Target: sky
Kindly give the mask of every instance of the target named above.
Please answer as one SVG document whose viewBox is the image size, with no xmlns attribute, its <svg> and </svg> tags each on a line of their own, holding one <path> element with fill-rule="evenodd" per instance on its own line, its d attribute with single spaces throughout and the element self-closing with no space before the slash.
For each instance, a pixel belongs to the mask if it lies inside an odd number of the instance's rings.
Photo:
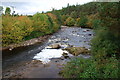
<svg viewBox="0 0 120 80">
<path fill-rule="evenodd" d="M 10 6 L 13 6 L 15 11 L 15 13 L 26 15 L 32 15 L 38 12 L 40 12 L 44 11 L 45 12 L 53 10 L 51 9 L 53 8 L 58 9 L 62 9 L 62 7 L 66 7 L 68 3 L 71 5 L 81 4 L 79 5 L 84 4 L 92 1 L 94 0 L 2 0 L 2 4 L 0 4 L 1 5 L 4 7 L 4 12 L 6 7 L 10 7 L 11 9 L 11 13 L 13 10 L 14 9 Z"/>
</svg>

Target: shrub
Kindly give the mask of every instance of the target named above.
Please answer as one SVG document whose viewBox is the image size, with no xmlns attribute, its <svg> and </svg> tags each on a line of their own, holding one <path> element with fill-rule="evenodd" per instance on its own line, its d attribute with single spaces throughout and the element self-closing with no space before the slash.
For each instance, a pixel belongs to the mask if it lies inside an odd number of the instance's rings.
<svg viewBox="0 0 120 80">
<path fill-rule="evenodd" d="M 98 20 L 98 13 L 90 15 L 87 17 L 88 20 L 86 24 L 87 24 L 87 27 L 92 28 L 93 28 L 94 24 L 95 24 L 95 20 Z"/>
<path fill-rule="evenodd" d="M 76 24 L 76 26 L 81 27 L 87 27 L 87 23 L 88 19 L 84 16 L 81 16 L 81 17 L 77 19 Z"/>
<path fill-rule="evenodd" d="M 119 25 L 120 19 L 120 14 L 119 16 L 120 12 L 119 10 L 120 8 L 120 2 L 116 2 L 108 3 L 110 2 L 106 3 L 102 3 L 100 6 L 99 11 L 100 18 L 102 22 L 102 26 L 103 25 L 109 28 L 112 33 L 117 37 L 120 37 L 120 29 Z"/>
<path fill-rule="evenodd" d="M 59 28 L 60 27 L 59 22 L 57 16 L 51 13 L 47 13 L 47 14 L 49 18 L 50 23 L 51 21 L 52 27 L 53 32 L 56 32 Z"/>
<path fill-rule="evenodd" d="M 66 25 L 69 26 L 74 26 L 75 25 L 75 21 L 72 17 L 68 17 L 65 22 Z"/>
<path fill-rule="evenodd" d="M 120 44 L 120 38 L 119 38 L 120 36 L 119 31 L 120 33 L 119 28 L 120 28 L 118 24 L 119 20 L 120 20 L 119 17 L 120 17 L 119 15 L 119 11 L 118 9 L 120 4 L 118 3 L 114 3 L 115 2 L 111 3 L 104 3 L 100 4 L 100 7 L 98 13 L 99 11 L 99 17 L 100 19 L 94 22 L 97 24 L 94 24 L 94 27 L 96 36 L 93 38 L 92 43 L 92 52 L 93 54 L 96 58 L 109 57 L 113 55 L 116 55 L 118 58 L 120 55 L 120 45 L 117 44 Z M 97 22 L 98 21 L 100 22 Z"/>
<path fill-rule="evenodd" d="M 76 58 L 72 60 L 66 64 L 62 71 L 62 74 L 61 75 L 65 78 L 90 78 L 94 79 L 99 78 L 118 78 L 118 72 L 119 68 L 118 67 L 118 63 L 119 61 L 113 57 L 112 58 L 106 59 L 105 58 L 104 63 L 100 63 L 100 64 L 96 61 L 93 59 L 88 59 Z"/>
<path fill-rule="evenodd" d="M 62 21 L 62 25 L 66 25 L 65 20 L 66 22 L 66 19 L 70 16 L 66 15 L 62 15 L 61 17 Z"/>
<path fill-rule="evenodd" d="M 45 34 L 49 34 L 53 31 L 52 30 L 51 31 L 52 27 L 47 15 L 46 14 L 37 13 L 34 15 L 33 16 L 32 20 L 33 18 L 33 23 L 34 31 L 39 31 L 41 34 L 41 32 Z"/>
<path fill-rule="evenodd" d="M 30 38 L 34 38 L 48 34 L 50 34 L 57 31 L 59 28 L 60 27 L 59 22 L 57 19 L 58 19 L 57 16 L 51 13 L 43 14 L 45 13 L 40 14 L 42 13 L 35 13 L 37 14 L 33 15 L 34 16 L 30 18 L 33 20 L 33 27 L 34 29 L 32 33 L 31 31 L 31 34 L 25 37 L 25 40 L 32 39 Z"/>
<path fill-rule="evenodd" d="M 24 35 L 23 33 L 24 36 L 29 35 L 30 35 L 30 34 L 33 30 L 32 26 L 33 26 L 32 20 L 30 19 L 26 16 L 20 16 L 15 18 L 18 18 L 15 20 L 17 20 L 15 24 L 20 27 L 23 32 L 24 30 Z"/>
<path fill-rule="evenodd" d="M 100 27 L 101 20 L 97 19 L 93 19 L 95 20 L 92 20 L 92 26 L 91 27 L 95 30 Z"/>
<path fill-rule="evenodd" d="M 30 17 L 31 21 L 32 19 L 33 27 L 32 25 L 33 29 L 33 30 L 30 34 L 30 35 L 25 36 L 24 39 L 27 40 L 34 38 L 36 38 L 47 34 L 51 34 L 53 32 L 53 28 L 51 27 L 53 26 L 51 21 L 50 23 L 49 17 L 45 14 L 39 13 L 37 13 Z"/>
<path fill-rule="evenodd" d="M 80 77 L 81 75 L 85 70 L 85 69 L 89 68 L 87 67 L 91 65 L 88 64 L 91 64 L 91 60 L 87 59 L 80 58 L 77 58 L 73 59 L 64 66 L 62 72 L 61 70 L 62 74 L 61 75 L 65 78 L 82 78 Z M 94 64 L 94 63 L 93 62 L 93 64 Z"/>
<path fill-rule="evenodd" d="M 3 44 L 1 45 L 6 46 L 13 43 L 18 43 L 24 40 L 23 39 L 23 38 L 31 33 L 33 29 L 32 26 L 32 21 L 27 17 L 26 16 L 14 17 L 7 15 L 5 16 L 3 16 L 2 23 L 3 28 L 2 29 L 3 34 L 2 37 L 2 42 Z"/>
<path fill-rule="evenodd" d="M 93 56 L 96 58 L 109 57 L 115 54 L 117 51 L 116 50 L 120 47 L 117 46 L 117 42 L 115 41 L 115 37 L 113 35 L 108 29 L 109 28 L 101 27 L 102 28 L 98 28 L 96 31 L 95 29 L 96 35 L 92 40 L 92 45 L 91 43 L 92 48 L 91 46 Z"/>
</svg>

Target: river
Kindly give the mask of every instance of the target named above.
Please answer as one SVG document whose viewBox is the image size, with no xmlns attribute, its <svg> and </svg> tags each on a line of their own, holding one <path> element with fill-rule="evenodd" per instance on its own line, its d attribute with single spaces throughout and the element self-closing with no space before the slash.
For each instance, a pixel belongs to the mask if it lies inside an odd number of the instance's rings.
<svg viewBox="0 0 120 80">
<path fill-rule="evenodd" d="M 93 31 L 94 30 L 85 28 L 71 27 L 62 27 L 59 31 L 55 33 L 47 40 L 41 44 L 42 43 L 38 43 L 30 46 L 17 48 L 13 49 L 12 51 L 8 50 L 4 50 L 3 53 L 7 55 L 3 56 L 3 63 L 2 61 L 3 69 L 3 78 L 61 78 L 60 74 L 59 76 L 59 71 L 61 70 L 63 66 L 61 65 L 66 64 L 66 62 L 70 60 L 69 58 L 65 59 L 62 59 L 58 57 L 60 56 L 54 57 L 49 58 L 49 62 L 48 62 L 44 64 L 38 59 L 34 57 L 40 54 L 45 51 L 46 53 L 45 47 L 52 44 L 58 43 L 62 44 L 61 50 L 63 48 L 64 48 L 69 45 L 70 46 L 80 47 L 84 47 L 88 49 L 90 49 L 90 40 L 92 39 L 93 35 Z M 56 54 L 58 54 L 59 53 L 58 49 L 55 49 L 53 52 L 52 49 L 51 50 L 47 52 L 55 53 L 56 50 Z M 91 56 L 87 55 L 79 55 L 78 57 L 88 58 Z M 69 54 L 71 59 L 77 56 L 74 56 Z M 14 55 L 9 55 L 9 53 L 12 54 Z M 45 54 L 44 52 L 43 54 Z"/>
</svg>

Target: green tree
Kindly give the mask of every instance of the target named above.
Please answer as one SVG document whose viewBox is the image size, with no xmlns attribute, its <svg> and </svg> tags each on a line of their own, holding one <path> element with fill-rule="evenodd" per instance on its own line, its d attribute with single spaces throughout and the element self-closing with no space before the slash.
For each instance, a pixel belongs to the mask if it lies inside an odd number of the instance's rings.
<svg viewBox="0 0 120 80">
<path fill-rule="evenodd" d="M 70 16 L 67 15 L 61 15 L 62 24 L 65 25 L 65 23 L 66 19 Z"/>
<path fill-rule="evenodd" d="M 50 20 L 49 22 L 49 17 L 45 14 L 38 13 L 34 14 L 32 18 L 33 22 L 34 31 L 35 31 L 40 34 L 42 33 L 43 34 L 50 34 L 52 31 L 52 26 Z M 36 36 L 39 37 L 41 35 Z"/>
<path fill-rule="evenodd" d="M 76 19 L 77 18 L 77 14 L 74 10 L 70 15 L 72 18 Z"/>
<path fill-rule="evenodd" d="M 51 27 L 52 32 L 56 32 L 59 28 L 60 26 L 59 22 L 60 24 L 59 19 L 59 17 L 58 16 L 51 13 L 47 13 L 47 14 L 49 18 L 49 20 L 51 23 L 52 29 Z"/>
<path fill-rule="evenodd" d="M 87 27 L 87 22 L 88 20 L 86 16 L 81 16 L 81 17 L 77 19 L 76 25 L 80 27 Z"/>
<path fill-rule="evenodd" d="M 24 39 L 23 38 L 31 33 L 33 29 L 32 26 L 32 21 L 27 17 L 26 16 L 14 17 L 7 15 L 6 15 L 2 17 L 2 27 L 3 25 L 2 31 L 3 35 L 2 33 L 2 45 L 5 46 L 10 45 L 8 44 L 18 43 L 22 41 L 24 41 Z"/>
<path fill-rule="evenodd" d="M 69 26 L 74 26 L 75 25 L 75 21 L 72 17 L 68 17 L 65 22 L 66 25 Z"/>
<path fill-rule="evenodd" d="M 6 7 L 5 14 L 6 14 L 10 15 L 11 11 L 12 10 L 8 7 Z"/>
<path fill-rule="evenodd" d="M 1 15 L 3 11 L 3 7 L 1 5 L 0 7 L 0 15 Z"/>
</svg>

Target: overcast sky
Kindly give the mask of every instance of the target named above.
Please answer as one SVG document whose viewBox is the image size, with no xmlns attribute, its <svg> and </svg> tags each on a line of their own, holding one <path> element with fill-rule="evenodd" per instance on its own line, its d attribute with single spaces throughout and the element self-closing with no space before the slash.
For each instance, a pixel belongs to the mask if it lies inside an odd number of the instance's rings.
<svg viewBox="0 0 120 80">
<path fill-rule="evenodd" d="M 20 14 L 24 14 L 31 15 L 37 13 L 35 12 L 40 12 L 44 11 L 44 12 L 52 10 L 52 8 L 59 9 L 63 8 L 61 7 L 66 7 L 68 3 L 71 5 L 82 4 L 87 3 L 92 1 L 94 0 L 3 0 L 2 3 L 1 5 L 0 3 L 0 5 L 4 6 L 4 10 L 6 6 L 7 7 L 14 6 L 15 8 L 14 9 L 16 13 Z M 13 10 L 12 7 L 11 10 Z"/>
</svg>

